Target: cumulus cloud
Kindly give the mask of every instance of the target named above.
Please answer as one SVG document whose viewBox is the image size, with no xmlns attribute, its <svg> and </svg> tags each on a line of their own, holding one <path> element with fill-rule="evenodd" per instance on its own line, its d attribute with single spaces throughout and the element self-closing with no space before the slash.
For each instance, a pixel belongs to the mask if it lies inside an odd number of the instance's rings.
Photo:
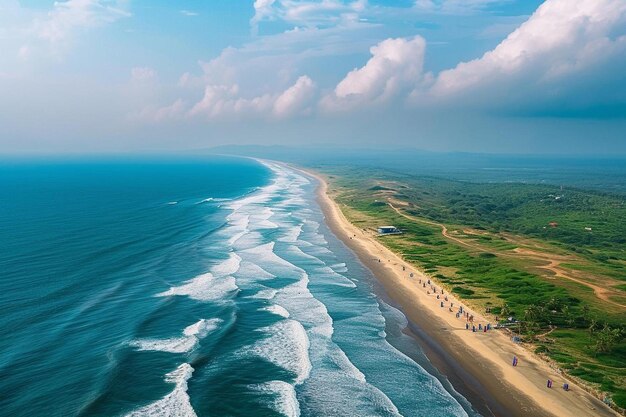
<svg viewBox="0 0 626 417">
<path fill-rule="evenodd" d="M 499 94 L 494 89 L 499 87 L 520 88 L 519 93 L 526 93 L 530 90 L 540 98 L 546 87 L 558 86 L 559 90 L 580 88 L 580 82 L 607 82 L 597 79 L 598 73 L 585 73 L 591 69 L 602 72 L 604 77 L 608 75 L 614 76 L 610 68 L 610 61 L 615 58 L 623 62 L 626 51 L 626 3 L 622 0 L 548 0 L 539 7 L 531 17 L 514 31 L 494 49 L 484 54 L 481 58 L 458 64 L 455 68 L 441 72 L 431 90 L 432 94 L 439 97 L 452 96 L 468 90 L 474 91 L 479 88 L 493 89 L 493 94 Z M 562 81 L 582 76 L 588 80 L 577 78 L 577 84 L 564 85 Z"/>
<path fill-rule="evenodd" d="M 254 5 L 255 13 L 250 22 L 254 34 L 258 33 L 259 22 L 266 21 L 280 20 L 296 27 L 315 27 L 332 25 L 342 21 L 354 21 L 358 20 L 360 14 L 367 9 L 367 0 L 356 0 L 350 1 L 332 0 L 255 0 Z"/>
<path fill-rule="evenodd" d="M 324 105 L 328 107 L 335 107 L 348 104 L 358 104 L 385 101 L 395 96 L 409 92 L 422 81 L 423 73 L 424 54 L 426 46 L 425 40 L 419 36 L 409 38 L 389 38 L 370 48 L 371 57 L 363 67 L 352 70 L 338 83 L 332 94 L 326 97 Z"/>
<path fill-rule="evenodd" d="M 311 76 L 295 76 L 306 71 L 306 63 L 313 58 L 350 52 L 353 39 L 344 44 L 333 43 L 333 39 L 344 39 L 345 27 L 320 28 L 314 26 L 322 20 L 314 16 L 360 10 L 366 2 L 271 0 L 255 0 L 256 22 L 275 18 L 293 22 L 314 22 L 312 27 L 289 30 L 277 35 L 265 36 L 239 48 L 226 48 L 216 59 L 201 63 L 202 75 L 196 76 L 187 73 L 180 78 L 179 86 L 189 94 L 171 105 L 153 110 L 154 120 L 165 120 L 169 118 L 238 119 L 248 116 L 270 119 L 281 119 L 315 112 L 352 111 L 372 106 L 387 109 L 404 107 L 407 112 L 432 111 L 466 108 L 528 113 L 533 109 L 563 108 L 567 106 L 583 108 L 594 101 L 626 102 L 626 91 L 621 87 L 608 88 L 611 82 L 626 76 L 619 71 L 626 59 L 626 3 L 621 0 L 548 0 L 529 18 L 493 49 L 481 57 L 435 74 L 423 71 L 427 42 L 421 36 L 388 38 L 370 47 L 370 57 L 363 65 L 347 72 L 334 86 L 319 89 Z M 440 2 L 421 2 L 421 6 L 452 10 L 462 3 L 449 0 Z M 477 0 L 464 3 L 466 7 L 479 8 L 489 4 L 489 0 Z M 150 77 L 149 71 L 137 68 L 133 78 Z M 581 92 L 581 86 L 594 93 Z M 315 49 L 316 39 L 321 46 Z"/>
<path fill-rule="evenodd" d="M 151 122 L 158 122 L 189 119 L 210 120 L 239 120 L 246 118 L 280 119 L 300 115 L 310 114 L 316 95 L 316 86 L 309 76 L 300 76 L 295 82 L 283 90 L 271 91 L 256 95 L 250 95 L 237 84 L 208 84 L 204 86 L 202 97 L 198 100 L 178 98 L 171 104 L 164 106 L 147 105 L 138 113 L 131 118 Z M 194 90 L 199 80 L 191 80 L 188 75 L 185 79 L 185 85 Z M 135 69 L 140 81 L 145 73 L 144 69 Z"/>
<path fill-rule="evenodd" d="M 273 112 L 277 117 L 285 117 L 305 112 L 313 99 L 315 94 L 315 86 L 312 80 L 307 76 L 301 76 L 294 85 L 290 87 L 277 97 L 274 103 Z"/>
<path fill-rule="evenodd" d="M 206 85 L 202 99 L 189 110 L 188 116 L 201 116 L 209 119 L 224 118 L 237 118 L 241 116 L 267 116 L 284 117 L 303 113 L 307 111 L 314 97 L 315 89 L 313 81 L 308 76 L 301 76 L 295 83 L 280 93 L 267 93 L 251 97 L 243 96 L 238 85 Z"/>
</svg>

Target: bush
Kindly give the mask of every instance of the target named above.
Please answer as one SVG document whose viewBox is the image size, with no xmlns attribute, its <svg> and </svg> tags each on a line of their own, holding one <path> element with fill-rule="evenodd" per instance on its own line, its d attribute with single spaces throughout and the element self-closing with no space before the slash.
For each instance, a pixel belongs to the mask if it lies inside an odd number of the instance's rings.
<svg viewBox="0 0 626 417">
<path fill-rule="evenodd" d="M 452 292 L 453 292 L 460 295 L 462 297 L 471 297 L 475 293 L 473 290 L 457 286 L 452 288 Z"/>
</svg>

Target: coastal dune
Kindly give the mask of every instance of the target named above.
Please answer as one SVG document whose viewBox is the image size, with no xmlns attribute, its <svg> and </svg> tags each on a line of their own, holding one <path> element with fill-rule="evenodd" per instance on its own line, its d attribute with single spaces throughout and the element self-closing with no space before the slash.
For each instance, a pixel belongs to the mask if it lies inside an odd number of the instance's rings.
<svg viewBox="0 0 626 417">
<path fill-rule="evenodd" d="M 478 331 L 466 330 L 466 319 L 455 317 L 460 304 L 474 317 L 474 324 L 485 324 L 490 321 L 446 292 L 448 299 L 441 308 L 442 297 L 438 300 L 430 288 L 418 283 L 430 280 L 441 291 L 441 286 L 378 242 L 374 235 L 358 228 L 348 221 L 337 204 L 327 194 L 327 184 L 322 176 L 314 172 L 305 171 L 319 181 L 318 199 L 329 227 L 359 258 L 375 275 L 389 297 L 406 315 L 413 327 L 413 333 L 422 343 L 432 362 L 449 377 L 457 389 L 470 400 L 481 414 L 497 416 L 616 416 L 615 412 L 532 353 L 511 341 L 509 335 L 500 330 Z M 516 367 L 511 366 L 514 355 L 519 361 Z M 552 389 L 546 386 L 548 378 L 553 381 Z M 570 391 L 561 388 L 563 383 L 568 383 Z M 450 303 L 455 306 L 449 311 Z"/>
</svg>

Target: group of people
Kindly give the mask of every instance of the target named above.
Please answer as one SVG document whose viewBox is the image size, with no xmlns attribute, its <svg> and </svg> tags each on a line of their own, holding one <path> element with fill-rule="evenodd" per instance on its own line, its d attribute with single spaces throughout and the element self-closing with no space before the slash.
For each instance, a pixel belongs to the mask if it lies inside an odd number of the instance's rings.
<svg viewBox="0 0 626 417">
<path fill-rule="evenodd" d="M 492 329 L 490 322 L 484 325 L 482 323 L 474 324 L 474 315 L 465 310 L 462 305 L 459 306 L 455 315 L 456 319 L 463 318 L 466 320 L 465 327 L 466 330 L 472 330 L 472 332 L 482 332 L 486 333 Z M 433 284 L 432 284 L 430 279 L 419 279 L 419 282 L 426 291 L 428 295 L 432 294 L 436 295 L 436 299 L 440 301 L 440 307 L 444 307 L 449 300 L 443 288 L 439 289 Z M 513 368 L 518 366 L 519 360 L 516 356 L 513 356 L 512 364 Z M 546 384 L 547 388 L 552 388 L 553 384 L 552 380 L 548 379 Z M 569 391 L 569 383 L 564 383 L 562 387 L 565 391 Z M 448 310 L 453 313 L 454 303 L 450 302 Z M 414 274 L 410 272 L 409 277 L 413 278 Z M 406 270 L 405 266 L 402 266 L 404 272 Z"/>
<path fill-rule="evenodd" d="M 466 320 L 465 326 L 466 330 L 472 330 L 472 332 L 483 332 L 485 333 L 492 329 L 490 322 L 484 325 L 482 323 L 474 324 L 474 315 L 466 311 L 462 305 L 458 307 L 455 317 L 458 319 L 462 317 Z M 440 307 L 444 308 L 449 299 L 443 288 L 439 289 L 432 283 L 430 279 L 419 279 L 419 282 L 426 291 L 428 295 L 432 294 L 436 295 L 436 299 L 439 300 Z M 450 301 L 448 308 L 448 312 L 454 312 L 454 303 Z M 403 271 L 406 269 L 403 265 Z M 413 273 L 409 275 L 412 277 Z"/>
</svg>

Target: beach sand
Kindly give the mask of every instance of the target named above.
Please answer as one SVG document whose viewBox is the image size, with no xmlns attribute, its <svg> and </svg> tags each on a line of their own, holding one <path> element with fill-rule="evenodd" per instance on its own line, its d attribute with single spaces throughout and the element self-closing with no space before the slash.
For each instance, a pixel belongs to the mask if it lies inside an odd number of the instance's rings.
<svg viewBox="0 0 626 417">
<path fill-rule="evenodd" d="M 446 291 L 449 302 L 437 298 L 430 288 L 423 288 L 419 281 L 431 280 L 441 294 L 441 286 L 378 242 L 375 236 L 352 225 L 345 217 L 338 206 L 327 194 L 327 184 L 323 177 L 313 172 L 304 171 L 319 180 L 318 199 L 329 227 L 359 258 L 375 275 L 391 300 L 407 317 L 411 324 L 408 332 L 416 337 L 431 361 L 475 407 L 482 415 L 507 416 L 565 416 L 569 417 L 614 416 L 618 414 L 551 367 L 533 353 L 512 342 L 508 333 L 502 330 L 479 331 L 465 330 L 465 318 L 456 318 L 457 306 L 465 305 Z M 474 317 L 474 324 L 489 322 L 480 313 L 466 308 Z M 512 367 L 512 360 L 515 355 L 519 360 L 518 366 Z M 546 388 L 547 379 L 553 380 L 553 388 Z M 563 383 L 569 383 L 570 391 L 562 390 Z M 449 311 L 450 303 L 454 304 L 453 312 Z M 440 307 L 441 300 L 445 302 L 445 307 Z"/>
</svg>

